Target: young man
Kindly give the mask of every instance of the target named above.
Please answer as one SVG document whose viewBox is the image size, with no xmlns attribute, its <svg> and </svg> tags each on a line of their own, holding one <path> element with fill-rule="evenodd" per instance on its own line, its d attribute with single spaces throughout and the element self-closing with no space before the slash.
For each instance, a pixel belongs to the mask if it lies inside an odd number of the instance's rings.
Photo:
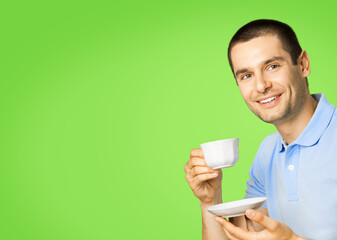
<svg viewBox="0 0 337 240">
<path fill-rule="evenodd" d="M 200 199 L 203 224 L 203 240 L 234 239 L 260 240 L 267 239 L 309 239 L 322 240 L 337 239 L 337 147 L 337 113 L 334 106 L 328 102 L 323 94 L 309 95 L 307 77 L 310 73 L 310 63 L 306 51 L 302 50 L 292 29 L 286 24 L 271 20 L 256 20 L 245 25 L 235 34 L 230 43 L 228 50 L 229 62 L 241 94 L 250 110 L 263 121 L 275 125 L 277 132 L 268 136 L 261 144 L 250 170 L 250 178 L 247 183 L 246 198 L 268 196 L 267 203 L 256 211 L 251 209 L 246 211 L 246 216 L 232 218 L 228 221 L 207 212 L 205 208 L 222 202 L 222 170 L 214 170 L 206 165 L 201 149 L 193 149 L 189 160 L 185 166 L 186 178 L 195 196 Z"/>
</svg>

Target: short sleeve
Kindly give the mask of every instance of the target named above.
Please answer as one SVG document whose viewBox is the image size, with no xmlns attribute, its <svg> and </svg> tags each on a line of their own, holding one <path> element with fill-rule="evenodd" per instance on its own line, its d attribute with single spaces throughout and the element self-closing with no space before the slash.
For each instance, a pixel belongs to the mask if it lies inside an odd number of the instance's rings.
<svg viewBox="0 0 337 240">
<path fill-rule="evenodd" d="M 263 162 L 263 157 L 261 153 L 262 151 L 262 145 L 261 145 L 250 169 L 249 172 L 250 177 L 248 181 L 246 182 L 246 186 L 247 186 L 245 198 L 266 197 L 265 185 L 264 176 L 264 171 Z M 266 207 L 267 203 L 265 203 L 262 207 L 268 208 Z"/>
</svg>

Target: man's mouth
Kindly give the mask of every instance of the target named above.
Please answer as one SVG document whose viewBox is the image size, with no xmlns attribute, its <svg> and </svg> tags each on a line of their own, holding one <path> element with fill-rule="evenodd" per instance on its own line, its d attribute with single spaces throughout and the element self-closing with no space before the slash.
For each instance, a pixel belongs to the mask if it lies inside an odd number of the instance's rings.
<svg viewBox="0 0 337 240">
<path fill-rule="evenodd" d="M 278 96 L 274 96 L 263 100 L 257 101 L 261 104 L 266 104 L 276 100 L 277 99 L 282 95 L 276 95 Z"/>
</svg>

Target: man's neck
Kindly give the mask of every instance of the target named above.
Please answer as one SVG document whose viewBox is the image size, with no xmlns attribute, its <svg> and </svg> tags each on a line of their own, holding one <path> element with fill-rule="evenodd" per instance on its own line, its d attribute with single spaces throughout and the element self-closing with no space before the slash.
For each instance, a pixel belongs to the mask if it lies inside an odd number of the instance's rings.
<svg viewBox="0 0 337 240">
<path fill-rule="evenodd" d="M 310 96 L 303 107 L 301 112 L 294 118 L 285 122 L 275 125 L 279 133 L 284 140 L 288 145 L 295 141 L 301 134 L 304 130 L 310 121 L 316 109 L 318 102 L 311 96 Z"/>
</svg>

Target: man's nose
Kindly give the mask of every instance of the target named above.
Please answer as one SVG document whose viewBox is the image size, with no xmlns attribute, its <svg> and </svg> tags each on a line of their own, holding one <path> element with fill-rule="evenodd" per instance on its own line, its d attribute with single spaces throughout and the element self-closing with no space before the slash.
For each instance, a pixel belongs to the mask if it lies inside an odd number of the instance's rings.
<svg viewBox="0 0 337 240">
<path fill-rule="evenodd" d="M 267 77 L 262 74 L 257 74 L 256 77 L 256 87 L 257 91 L 263 93 L 267 91 L 271 86 L 272 85 L 270 80 L 266 78 Z"/>
</svg>

